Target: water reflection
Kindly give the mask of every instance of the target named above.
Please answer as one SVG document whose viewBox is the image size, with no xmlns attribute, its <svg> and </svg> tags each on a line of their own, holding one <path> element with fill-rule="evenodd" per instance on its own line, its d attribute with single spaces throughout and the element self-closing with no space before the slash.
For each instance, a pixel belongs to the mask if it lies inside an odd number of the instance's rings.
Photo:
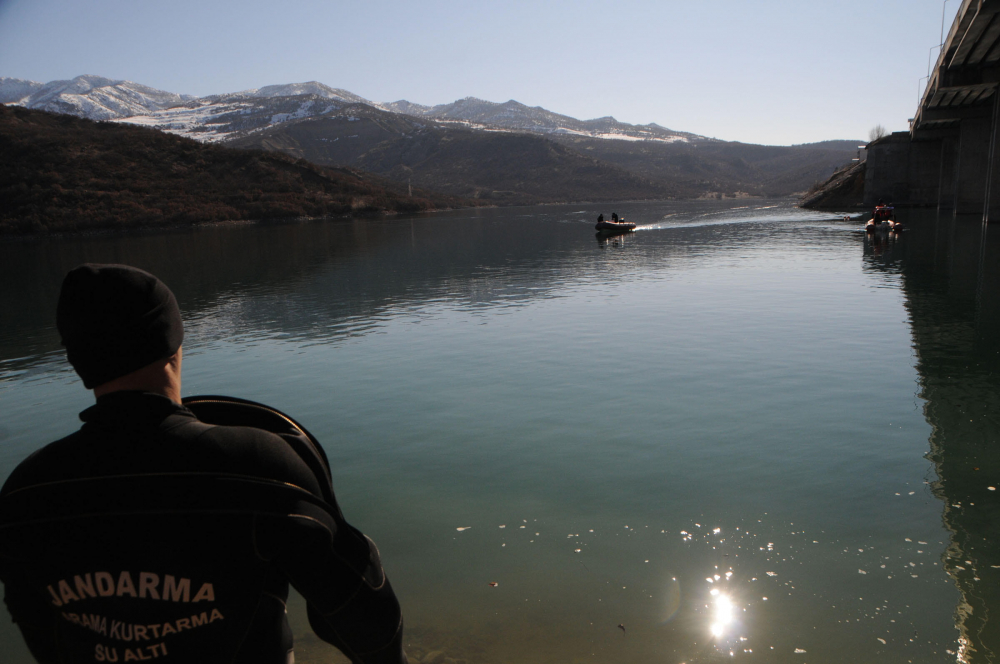
<svg viewBox="0 0 1000 664">
<path fill-rule="evenodd" d="M 877 232 L 871 233 L 865 232 L 865 255 L 871 264 L 892 265 L 898 262 L 901 258 L 901 249 L 904 233 L 900 232 L 888 233 Z"/>
<path fill-rule="evenodd" d="M 133 262 L 165 276 L 183 301 L 192 352 L 190 383 L 286 406 L 325 442 L 344 509 L 379 542 L 406 608 L 412 660 L 546 661 L 708 662 L 752 652 L 758 661 L 794 661 L 796 649 L 819 661 L 874 661 L 884 645 L 887 661 L 931 661 L 955 642 L 951 610 L 958 595 L 939 563 L 947 538 L 925 479 L 934 471 L 923 458 L 929 433 L 919 407 L 900 284 L 921 275 L 924 235 L 908 233 L 875 252 L 853 225 L 758 203 L 692 205 L 645 204 L 623 212 L 647 225 L 620 245 L 593 246 L 593 212 L 553 207 L 446 214 L 425 219 L 198 230 L 161 236 L 43 241 L 18 253 L 0 244 L 0 305 L 24 308 L 23 316 L 0 328 L 0 357 L 26 371 L 0 384 L 10 441 L 0 451 L 3 472 L 59 426 L 30 417 L 37 403 L 73 416 L 74 387 L 45 358 L 59 357 L 49 320 L 61 273 L 82 259 Z M 309 636 L 301 605 L 289 607 L 301 662 L 330 662 L 329 650 Z M 38 301 L 6 289 L 37 293 Z"/>
<path fill-rule="evenodd" d="M 731 626 L 735 619 L 735 608 L 732 602 L 727 595 L 723 595 L 718 589 L 713 589 L 710 593 L 714 599 L 714 613 L 710 630 L 713 636 L 717 638 L 721 637 L 729 632 Z"/>
<path fill-rule="evenodd" d="M 1000 650 L 1000 555 L 1000 501 L 995 488 L 1000 480 L 1000 289 L 1000 233 L 995 226 L 985 229 L 978 220 L 910 213 L 917 232 L 905 234 L 906 258 L 902 268 L 906 305 L 910 315 L 925 415 L 932 427 L 929 456 L 937 470 L 938 479 L 933 484 L 933 493 L 944 503 L 943 518 L 952 538 L 942 563 L 963 594 L 954 616 L 960 633 L 959 649 L 951 652 L 959 662 L 993 662 Z"/>
<path fill-rule="evenodd" d="M 665 584 L 664 593 L 665 598 L 661 624 L 668 623 L 676 616 L 681 604 L 681 590 L 680 585 L 676 577 L 671 577 L 671 580 Z"/>
<path fill-rule="evenodd" d="M 0 330 L 0 382 L 33 370 L 60 371 L 62 354 L 52 316 L 62 275 L 82 262 L 128 263 L 158 274 L 176 293 L 190 338 L 208 341 L 249 337 L 335 342 L 369 333 L 403 310 L 422 317 L 434 303 L 477 308 L 514 307 L 539 298 L 558 297 L 559 288 L 579 278 L 618 279 L 630 274 L 648 273 L 670 261 L 690 258 L 690 246 L 740 245 L 748 240 L 726 226 L 744 220 L 759 223 L 776 218 L 809 217 L 812 213 L 796 211 L 787 203 L 732 207 L 732 201 L 631 205 L 637 219 L 662 219 L 645 229 L 675 229 L 677 243 L 636 245 L 637 250 L 617 256 L 594 255 L 582 231 L 593 224 L 591 213 L 571 206 L 546 208 L 544 214 L 519 215 L 509 210 L 484 209 L 446 213 L 427 218 L 236 226 L 212 226 L 143 235 L 68 237 L 0 241 L 0 310 L 18 314 L 6 316 Z M 596 240 L 603 249 L 632 246 L 634 237 L 614 236 Z M 711 208 L 692 215 L 689 210 Z"/>
<path fill-rule="evenodd" d="M 603 249 L 624 247 L 630 238 L 629 237 L 629 233 L 624 233 L 613 235 L 597 232 L 595 236 L 599 247 Z"/>
</svg>

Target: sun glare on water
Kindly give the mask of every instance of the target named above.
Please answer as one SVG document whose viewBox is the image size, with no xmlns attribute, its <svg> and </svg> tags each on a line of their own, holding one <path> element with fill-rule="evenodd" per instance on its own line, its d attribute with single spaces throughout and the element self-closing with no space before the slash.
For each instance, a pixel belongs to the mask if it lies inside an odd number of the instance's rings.
<svg viewBox="0 0 1000 664">
<path fill-rule="evenodd" d="M 722 593 L 717 589 L 712 589 L 711 594 L 714 598 L 714 608 L 713 621 L 711 625 L 711 632 L 714 637 L 719 638 L 725 635 L 731 625 L 734 621 L 734 616 L 735 608 L 730 598 Z"/>
</svg>

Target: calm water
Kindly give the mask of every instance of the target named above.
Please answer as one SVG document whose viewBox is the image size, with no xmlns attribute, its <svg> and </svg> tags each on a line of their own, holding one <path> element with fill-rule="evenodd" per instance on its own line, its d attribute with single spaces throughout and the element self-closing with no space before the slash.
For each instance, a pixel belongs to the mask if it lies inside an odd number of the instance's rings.
<svg viewBox="0 0 1000 664">
<path fill-rule="evenodd" d="M 773 201 L 622 204 L 616 210 L 643 226 L 634 235 L 604 243 L 594 237 L 595 207 L 557 206 L 443 213 L 415 219 L 209 228 L 153 235 L 0 243 L 0 480 L 35 447 L 74 430 L 90 397 L 62 359 L 52 320 L 63 272 L 83 261 L 126 262 L 155 272 L 174 289 L 186 316 L 184 394 L 224 393 L 266 402 L 294 415 L 325 443 L 344 514 L 377 541 L 404 609 L 411 660 L 484 662 L 889 662 L 990 661 L 997 639 L 999 548 L 992 538 L 1000 513 L 1000 447 L 1000 396 L 996 249 L 983 262 L 981 225 L 921 216 L 900 239 L 872 244 L 854 224 Z M 345 661 L 309 634 L 300 601 L 291 605 L 300 662 Z M 29 661 L 6 615 L 0 617 L 0 644 L 16 663 Z"/>
</svg>

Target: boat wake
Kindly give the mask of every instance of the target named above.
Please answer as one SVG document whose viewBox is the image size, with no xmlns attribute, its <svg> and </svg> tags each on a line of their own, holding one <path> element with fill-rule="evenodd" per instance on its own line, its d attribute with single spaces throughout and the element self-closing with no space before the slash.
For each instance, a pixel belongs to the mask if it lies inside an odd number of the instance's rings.
<svg viewBox="0 0 1000 664">
<path fill-rule="evenodd" d="M 663 230 L 685 228 L 691 228 L 738 224 L 791 223 L 810 223 L 838 221 L 842 218 L 825 213 L 778 205 L 755 207 L 748 206 L 692 215 L 674 213 L 666 215 L 656 222 L 637 226 L 635 231 Z"/>
</svg>

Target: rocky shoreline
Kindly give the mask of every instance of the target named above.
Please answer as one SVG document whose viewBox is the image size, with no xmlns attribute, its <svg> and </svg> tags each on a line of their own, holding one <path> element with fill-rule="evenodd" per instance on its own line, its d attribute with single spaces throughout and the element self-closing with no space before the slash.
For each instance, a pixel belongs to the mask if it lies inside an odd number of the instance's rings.
<svg viewBox="0 0 1000 664">
<path fill-rule="evenodd" d="M 828 180 L 813 187 L 800 201 L 799 207 L 818 210 L 825 210 L 848 211 L 865 209 L 864 201 L 865 187 L 866 162 L 862 161 L 856 164 L 849 165 L 835 171 Z"/>
</svg>

